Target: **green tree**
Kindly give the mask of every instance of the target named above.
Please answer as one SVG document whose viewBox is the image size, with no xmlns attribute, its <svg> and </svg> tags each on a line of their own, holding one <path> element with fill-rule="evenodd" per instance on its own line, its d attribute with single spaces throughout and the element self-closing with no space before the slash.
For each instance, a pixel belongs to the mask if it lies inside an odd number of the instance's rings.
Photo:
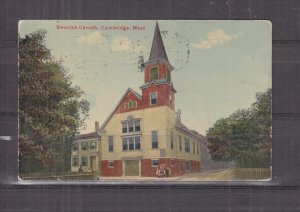
<svg viewBox="0 0 300 212">
<path fill-rule="evenodd" d="M 271 93 L 271 89 L 268 89 L 265 93 L 256 93 L 256 101 L 250 108 L 246 109 L 238 110 L 228 117 L 226 118 L 219 119 L 207 132 L 208 147 L 213 158 L 212 159 L 226 161 L 233 160 L 238 167 L 269 167 L 271 164 Z"/>
<path fill-rule="evenodd" d="M 45 45 L 46 30 L 39 30 L 19 39 L 19 146 L 20 168 L 21 173 L 29 172 L 48 171 L 63 171 L 69 169 L 65 163 L 69 160 L 70 139 L 76 134 L 88 115 L 89 108 L 89 104 L 83 97 L 83 91 L 77 86 L 72 86 L 71 77 L 64 68 L 61 62 L 56 61 L 51 55 L 50 51 Z"/>
</svg>

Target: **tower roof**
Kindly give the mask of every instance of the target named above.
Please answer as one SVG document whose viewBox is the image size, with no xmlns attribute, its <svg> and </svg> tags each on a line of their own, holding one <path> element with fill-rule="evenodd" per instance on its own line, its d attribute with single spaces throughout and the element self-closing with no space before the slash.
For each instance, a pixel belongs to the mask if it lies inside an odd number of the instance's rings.
<svg viewBox="0 0 300 212">
<path fill-rule="evenodd" d="M 170 63 L 167 56 L 163 42 L 161 35 L 160 28 L 159 30 L 158 22 L 156 22 L 155 30 L 150 53 L 149 59 L 147 63 L 150 63 L 156 61 L 160 61 L 164 62 L 168 66 L 171 71 L 173 68 Z"/>
<path fill-rule="evenodd" d="M 159 58 L 163 58 L 167 60 L 169 60 L 168 59 L 163 42 L 160 31 L 158 24 L 158 22 L 156 22 L 155 30 L 152 45 L 149 60 L 151 60 Z"/>
</svg>

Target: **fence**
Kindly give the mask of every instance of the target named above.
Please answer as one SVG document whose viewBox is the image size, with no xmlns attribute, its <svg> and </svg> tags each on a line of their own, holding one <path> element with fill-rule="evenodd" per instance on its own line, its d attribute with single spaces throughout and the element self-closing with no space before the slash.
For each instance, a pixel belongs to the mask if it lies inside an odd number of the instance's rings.
<svg viewBox="0 0 300 212">
<path fill-rule="evenodd" d="M 35 173 L 31 173 L 29 174 L 20 174 L 19 178 L 20 177 L 23 180 L 95 180 L 96 178 L 96 173 L 65 173 L 53 174 Z"/>
<path fill-rule="evenodd" d="M 235 168 L 234 171 L 234 175 L 236 180 L 257 180 L 270 179 L 271 177 L 271 169 L 269 168 Z"/>
</svg>

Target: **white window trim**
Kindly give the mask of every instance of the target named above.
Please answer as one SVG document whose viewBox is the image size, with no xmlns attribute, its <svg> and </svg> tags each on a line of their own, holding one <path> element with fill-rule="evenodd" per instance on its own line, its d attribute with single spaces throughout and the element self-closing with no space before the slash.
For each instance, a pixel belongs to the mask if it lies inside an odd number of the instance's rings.
<svg viewBox="0 0 300 212">
<path fill-rule="evenodd" d="M 159 72 L 159 66 L 154 66 L 150 68 L 149 73 L 149 81 L 153 81 L 153 79 L 151 77 L 151 70 L 155 68 L 157 68 L 157 79 L 161 78 L 160 77 Z"/>
<path fill-rule="evenodd" d="M 89 143 L 89 147 L 90 151 L 97 151 L 98 149 L 98 142 L 96 141 L 92 141 Z M 91 146 L 92 143 L 96 143 L 96 148 L 92 149 Z"/>
<path fill-rule="evenodd" d="M 73 168 L 74 167 L 78 167 L 80 164 L 79 157 L 77 154 L 76 156 L 72 156 L 72 162 L 71 160 L 72 163 Z M 74 163 L 74 158 L 77 158 L 77 165 L 73 165 Z"/>
<path fill-rule="evenodd" d="M 114 160 L 109 160 L 108 163 L 108 168 L 114 168 Z M 113 166 L 110 165 L 111 161 L 113 164 Z"/>
<path fill-rule="evenodd" d="M 80 165 L 83 167 L 87 167 L 89 162 L 88 157 L 86 155 L 82 155 L 80 158 Z M 86 159 L 86 165 L 83 165 L 82 162 L 82 158 L 85 157 Z"/>
<path fill-rule="evenodd" d="M 151 133 L 151 149 L 159 149 L 159 135 L 158 130 L 152 130 Z M 152 132 L 156 132 L 157 140 L 157 147 L 155 148 L 153 148 L 153 144 L 152 146 L 153 142 L 152 137 Z"/>
<path fill-rule="evenodd" d="M 174 133 L 172 129 L 170 129 L 170 149 L 173 150 L 174 150 L 174 142 L 175 144 L 174 139 Z"/>
<path fill-rule="evenodd" d="M 158 167 L 159 165 L 159 160 L 157 159 L 151 159 L 151 167 Z M 153 161 L 157 161 L 157 165 L 153 165 Z"/>
<path fill-rule="evenodd" d="M 179 143 L 179 151 L 182 152 L 182 136 L 179 135 L 179 139 L 178 137 Z"/>
<path fill-rule="evenodd" d="M 157 91 L 155 92 L 150 92 L 150 99 L 149 97 L 150 101 L 150 105 L 157 105 L 158 104 Z M 152 99 L 151 96 L 152 93 L 155 93 L 156 99 L 156 103 L 154 104 L 152 104 L 151 99 Z"/>
<path fill-rule="evenodd" d="M 127 152 L 127 151 L 129 152 L 134 151 L 138 151 L 142 150 L 142 145 L 141 147 L 142 139 L 140 135 L 136 135 L 138 136 L 132 136 L 124 137 L 120 138 L 122 139 L 122 151 Z M 132 150 L 129 149 L 129 138 L 133 138 L 134 144 L 134 149 Z M 140 139 L 140 149 L 136 149 L 136 137 L 139 137 Z M 128 149 L 126 150 L 123 149 L 123 139 L 127 139 L 127 145 Z"/>
<path fill-rule="evenodd" d="M 114 152 L 114 136 L 112 135 L 108 135 L 108 151 L 110 153 Z M 112 151 L 110 151 L 110 139 L 109 138 L 112 137 Z"/>
<path fill-rule="evenodd" d="M 123 134 L 130 134 L 137 133 L 141 133 L 142 126 L 141 122 L 141 118 L 135 118 L 137 119 L 132 119 L 133 121 L 133 127 L 134 131 L 133 132 L 129 132 L 129 124 L 128 124 L 130 120 L 125 120 L 121 121 L 122 130 L 121 128 L 122 135 Z M 140 131 L 135 131 L 136 125 L 136 123 L 134 122 L 139 121 L 140 125 Z M 128 132 L 123 132 L 123 123 L 126 123 L 127 131 Z"/>
<path fill-rule="evenodd" d="M 83 142 L 81 142 L 80 145 L 80 151 L 88 151 L 89 149 L 89 142 L 85 141 Z M 83 149 L 82 148 L 83 143 L 87 144 L 86 145 L 86 149 L 85 150 Z"/>
</svg>

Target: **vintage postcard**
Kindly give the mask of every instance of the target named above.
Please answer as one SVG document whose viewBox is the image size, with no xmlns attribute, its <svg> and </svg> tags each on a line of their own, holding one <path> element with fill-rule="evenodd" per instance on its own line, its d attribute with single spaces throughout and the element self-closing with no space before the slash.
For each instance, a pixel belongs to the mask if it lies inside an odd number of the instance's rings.
<svg viewBox="0 0 300 212">
<path fill-rule="evenodd" d="M 271 81 L 271 62 L 272 34 L 271 23 L 267 21 L 211 21 L 189 20 L 90 21 L 70 20 L 25 20 L 19 22 L 19 177 L 24 180 L 90 180 L 105 181 L 195 181 L 258 180 L 269 180 L 271 176 L 271 143 L 272 138 L 271 101 L 272 88 Z"/>
</svg>

